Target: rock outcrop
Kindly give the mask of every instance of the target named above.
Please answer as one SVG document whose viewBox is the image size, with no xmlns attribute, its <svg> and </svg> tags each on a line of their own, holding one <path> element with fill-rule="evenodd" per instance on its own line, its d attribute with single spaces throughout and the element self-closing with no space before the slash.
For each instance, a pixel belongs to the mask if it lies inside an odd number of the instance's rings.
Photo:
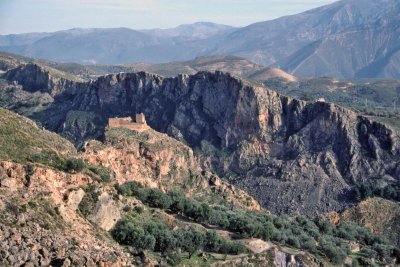
<svg viewBox="0 0 400 267">
<path fill-rule="evenodd" d="M 5 266 L 27 266 L 31 267 L 38 266 L 60 266 L 64 267 L 73 266 L 107 266 L 111 267 L 126 266 L 134 266 L 131 262 L 129 254 L 125 252 L 120 248 L 105 245 L 98 241 L 94 240 L 90 240 L 90 244 L 87 240 L 80 239 L 75 236 L 67 236 L 52 232 L 42 228 L 36 224 L 32 224 L 21 228 L 17 228 L 4 225 L 0 226 L 0 264 L 5 264 Z"/>
<path fill-rule="evenodd" d="M 276 213 L 303 214 L 314 215 L 321 212 L 340 211 L 352 204 L 352 188 L 356 183 L 386 175 L 398 181 L 400 174 L 399 163 L 400 159 L 398 134 L 391 128 L 358 115 L 351 111 L 330 103 L 309 103 L 286 97 L 262 87 L 255 87 L 228 74 L 201 72 L 191 76 L 183 75 L 173 78 L 166 78 L 141 72 L 103 76 L 94 81 L 77 85 L 72 89 L 65 88 L 54 97 L 55 101 L 46 108 L 32 116 L 48 129 L 62 134 L 77 144 L 82 144 L 84 140 L 92 138 L 104 139 L 104 131 L 108 118 L 130 116 L 143 112 L 146 116 L 149 126 L 189 145 L 197 151 L 203 165 L 250 192 L 266 208 Z"/>
<path fill-rule="evenodd" d="M 380 198 L 370 198 L 359 203 L 354 207 L 347 210 L 341 215 L 341 219 L 345 221 L 352 221 L 357 223 L 371 230 L 375 234 L 383 235 L 393 242 L 395 244 L 400 245 L 400 222 L 398 219 L 400 216 L 400 203 Z"/>
<path fill-rule="evenodd" d="M 43 93 L 48 93 L 54 96 L 61 91 L 70 90 L 76 86 L 75 82 L 65 78 L 66 77 L 57 77 L 58 72 L 54 69 L 55 74 L 50 74 L 49 70 L 46 69 L 36 64 L 32 63 L 20 65 L 19 66 L 6 72 L 4 76 L 5 79 L 14 81 L 21 85 L 25 91 L 32 92 L 39 91 Z"/>
<path fill-rule="evenodd" d="M 191 148 L 172 138 L 165 134 L 162 134 L 151 129 L 144 131 L 133 131 L 121 128 L 111 128 L 106 131 L 104 143 L 94 140 L 88 142 L 83 146 L 84 151 L 80 156 L 92 164 L 104 166 L 114 171 L 116 180 L 120 185 L 131 181 L 135 181 L 147 187 L 154 188 L 158 188 L 164 191 L 176 189 L 183 190 L 187 196 L 197 197 L 206 200 L 212 196 L 222 202 L 229 203 L 234 206 L 252 210 L 261 210 L 260 205 L 244 191 L 237 188 L 224 181 L 217 175 L 211 172 L 203 170 L 197 157 L 195 157 Z"/>
</svg>

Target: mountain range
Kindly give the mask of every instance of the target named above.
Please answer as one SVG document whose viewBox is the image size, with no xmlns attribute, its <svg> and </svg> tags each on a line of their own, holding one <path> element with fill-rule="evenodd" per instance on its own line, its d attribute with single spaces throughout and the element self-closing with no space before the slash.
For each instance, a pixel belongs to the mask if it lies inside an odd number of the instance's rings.
<svg viewBox="0 0 400 267">
<path fill-rule="evenodd" d="M 125 28 L 111 29 L 74 29 L 52 33 L 34 33 L 0 36 L 0 65 L 0 266 L 212 266 L 216 267 L 243 266 L 305 267 L 330 266 L 400 266 L 400 256 L 400 100 L 399 59 L 400 0 L 344 0 L 299 14 L 238 28 L 206 22 L 183 25 L 170 29 L 133 30 Z"/>
<path fill-rule="evenodd" d="M 322 99 L 305 101 L 283 95 L 266 87 L 262 83 L 295 95 L 299 93 L 317 93 L 339 99 L 357 99 L 366 94 L 382 105 L 398 94 L 398 82 L 385 82 L 356 85 L 331 79 L 304 79 L 233 56 L 200 57 L 190 61 L 155 64 L 125 65 L 84 65 L 53 62 L 0 53 L 0 230 L 0 265 L 35 266 L 315 266 L 398 265 L 399 260 L 400 168 L 400 136 L 397 128 Z M 139 113 L 143 113 L 147 122 L 124 125 Z M 147 72 L 134 72 L 135 67 L 161 73 L 169 77 Z M 116 126 L 107 122 L 111 119 L 125 122 Z"/>
<path fill-rule="evenodd" d="M 352 0 L 344 0 L 299 14 L 253 24 L 246 27 L 238 28 L 205 22 L 201 22 L 189 25 L 182 25 L 172 29 L 134 30 L 125 28 L 105 29 L 74 29 L 50 33 L 35 33 L 0 36 L 0 50 L 33 57 L 65 62 L 115 64 L 138 63 L 162 63 L 180 60 L 188 60 L 199 56 L 220 55 L 236 55 L 265 66 L 276 66 L 296 76 L 329 76 L 337 78 L 400 78 L 400 56 L 399 52 L 400 24 L 400 3 L 396 0 L 366 0 L 362 1 Z"/>
</svg>

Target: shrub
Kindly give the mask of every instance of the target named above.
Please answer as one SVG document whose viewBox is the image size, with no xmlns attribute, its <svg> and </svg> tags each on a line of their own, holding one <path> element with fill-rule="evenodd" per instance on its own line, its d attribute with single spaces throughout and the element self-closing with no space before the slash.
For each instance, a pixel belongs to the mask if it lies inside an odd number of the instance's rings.
<svg viewBox="0 0 400 267">
<path fill-rule="evenodd" d="M 316 218 L 315 223 L 316 225 L 322 233 L 327 235 L 331 235 L 333 231 L 333 226 L 328 220 L 321 218 Z"/>
<path fill-rule="evenodd" d="M 271 240 L 276 233 L 277 230 L 276 229 L 273 223 L 268 221 L 264 223 L 262 230 L 260 234 L 260 237 L 265 240 Z"/>
<path fill-rule="evenodd" d="M 370 247 L 366 247 L 360 250 L 362 251 L 359 251 L 363 254 L 367 255 L 368 257 L 375 258 L 378 256 L 378 253 Z"/>
<path fill-rule="evenodd" d="M 89 187 L 85 189 L 85 194 L 78 206 L 78 209 L 82 215 L 86 217 L 89 216 L 95 207 L 99 196 L 99 193 L 96 192 L 93 187 Z"/>
<path fill-rule="evenodd" d="M 189 253 L 189 257 L 190 257 L 196 252 L 204 247 L 205 237 L 205 235 L 199 232 L 191 230 L 187 231 L 181 232 L 177 235 L 178 239 L 177 238 L 179 246 Z"/>
<path fill-rule="evenodd" d="M 122 221 L 118 223 L 112 232 L 113 237 L 120 243 L 126 245 L 134 246 L 138 250 L 140 251 L 148 249 L 153 250 L 156 242 L 155 238 L 151 235 L 145 233 L 143 229 L 137 226 L 133 223 L 128 221 Z"/>
<path fill-rule="evenodd" d="M 167 209 L 169 208 L 171 204 L 171 200 L 169 196 L 158 189 L 151 189 L 145 190 L 147 189 L 140 189 L 142 190 L 138 190 L 138 197 L 144 202 L 145 202 L 152 207 L 163 209 Z M 143 192 L 142 193 L 142 194 L 139 193 Z"/>
<path fill-rule="evenodd" d="M 317 253 L 318 251 L 316 247 L 316 241 L 314 239 L 310 238 L 308 239 L 306 239 L 302 241 L 301 247 L 313 254 Z"/>
<path fill-rule="evenodd" d="M 333 263 L 338 264 L 342 264 L 346 258 L 347 254 L 343 249 L 339 247 L 334 243 L 332 239 L 326 236 L 323 236 L 320 241 L 320 245 L 323 252 Z"/>
<path fill-rule="evenodd" d="M 287 242 L 287 244 L 294 247 L 298 248 L 302 247 L 300 245 L 300 242 L 296 236 L 289 236 Z"/>
<path fill-rule="evenodd" d="M 390 246 L 382 244 L 379 244 L 375 243 L 372 247 L 378 254 L 379 258 L 386 261 L 390 260 L 390 258 L 392 254 L 392 249 L 394 249 Z"/>
<path fill-rule="evenodd" d="M 100 176 L 101 180 L 106 183 L 110 182 L 111 180 L 111 171 L 107 168 L 100 166 L 95 165 L 91 165 L 90 167 L 89 165 L 89 170 L 96 174 L 96 175 Z"/>
<path fill-rule="evenodd" d="M 229 247 L 229 254 L 237 255 L 243 253 L 247 252 L 247 248 L 246 247 L 243 243 L 239 242 L 230 242 Z"/>
<path fill-rule="evenodd" d="M 136 195 L 138 190 L 142 188 L 142 185 L 135 181 L 131 181 L 131 182 L 124 183 L 123 185 L 116 185 L 116 190 L 117 188 L 118 193 L 124 196 L 132 196 Z"/>
<path fill-rule="evenodd" d="M 171 233 L 164 225 L 157 223 L 152 222 L 144 225 L 144 229 L 146 233 L 154 237 L 155 241 L 154 251 L 165 253 L 172 251 L 176 248 L 177 244 L 177 240 L 176 239 Z"/>
<path fill-rule="evenodd" d="M 345 222 L 341 222 L 337 227 L 335 231 L 335 236 L 337 236 L 344 239 L 351 240 L 355 240 L 355 238 L 357 235 L 357 229 L 355 224 L 353 223 Z"/>
<path fill-rule="evenodd" d="M 73 158 L 68 158 L 66 161 L 65 167 L 65 171 L 70 172 L 78 172 L 82 171 L 85 167 L 86 166 L 85 162 L 79 159 Z"/>
<path fill-rule="evenodd" d="M 167 192 L 167 194 L 169 197 L 171 201 L 170 209 L 175 212 L 177 213 L 181 213 L 184 211 L 185 205 L 185 197 L 183 194 L 183 193 L 171 190 L 172 191 Z"/>
</svg>

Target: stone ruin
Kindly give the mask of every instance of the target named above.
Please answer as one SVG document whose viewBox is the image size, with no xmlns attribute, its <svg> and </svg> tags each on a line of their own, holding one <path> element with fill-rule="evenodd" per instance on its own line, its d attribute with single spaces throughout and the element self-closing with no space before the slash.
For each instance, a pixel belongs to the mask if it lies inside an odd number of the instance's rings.
<svg viewBox="0 0 400 267">
<path fill-rule="evenodd" d="M 131 117 L 113 118 L 109 118 L 108 123 L 108 128 L 124 128 L 137 131 L 143 131 L 148 129 L 149 127 L 146 122 L 145 115 L 143 113 L 137 114 L 136 114 L 134 122 Z"/>
</svg>

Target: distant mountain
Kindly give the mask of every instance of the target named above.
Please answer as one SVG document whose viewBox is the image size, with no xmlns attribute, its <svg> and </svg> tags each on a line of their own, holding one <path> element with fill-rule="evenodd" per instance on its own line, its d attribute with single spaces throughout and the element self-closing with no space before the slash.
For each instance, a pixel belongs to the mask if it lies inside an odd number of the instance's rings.
<svg viewBox="0 0 400 267">
<path fill-rule="evenodd" d="M 187 61 L 178 61 L 166 63 L 158 64 L 145 64 L 141 63 L 137 64 L 133 64 L 132 67 L 137 71 L 145 71 L 155 73 L 164 76 L 175 76 L 180 73 L 185 74 L 194 74 L 200 71 L 215 71 L 217 70 L 227 72 L 245 77 L 246 77 L 252 72 L 260 70 L 264 68 L 263 66 L 252 62 L 243 58 L 238 57 L 234 56 L 212 56 L 208 57 L 197 57 L 196 59 Z"/>
<path fill-rule="evenodd" d="M 354 0 L 345 0 L 296 15 L 284 17 L 275 20 L 257 23 L 233 32 L 220 42 L 212 52 L 218 54 L 232 54 L 244 57 L 260 64 L 277 66 L 297 76 L 333 76 L 337 78 L 368 77 L 400 78 L 398 48 L 400 32 L 399 25 L 400 1 L 394 0 L 366 0 L 362 1 Z"/>
<path fill-rule="evenodd" d="M 20 46 L 31 45 L 35 42 L 43 38 L 51 35 L 51 33 L 29 33 L 25 34 L 16 34 L 4 35 L 0 35 L 0 47 L 16 47 Z"/>
<path fill-rule="evenodd" d="M 235 30 L 235 28 L 231 26 L 206 22 L 197 22 L 192 24 L 187 24 L 181 25 L 175 28 L 167 29 L 159 29 L 145 30 L 141 30 L 141 32 L 149 34 L 156 37 L 173 38 L 176 40 L 186 41 L 190 40 L 194 40 L 207 39 L 216 35 L 219 34 Z"/>
<path fill-rule="evenodd" d="M 255 81 L 264 81 L 273 78 L 282 78 L 284 81 L 293 82 L 297 80 L 297 78 L 280 69 L 265 67 L 240 57 L 232 56 L 210 56 L 208 57 L 197 57 L 196 59 L 188 61 L 180 61 L 158 64 L 144 64 L 142 63 L 130 65 L 135 71 L 143 71 L 155 73 L 166 77 L 173 76 L 180 74 L 194 74 L 200 71 L 210 71 L 208 72 L 219 71 L 228 72 L 235 75 L 238 75 L 244 78 Z"/>
<path fill-rule="evenodd" d="M 32 57 L 65 62 L 108 64 L 125 64 L 138 62 L 147 63 L 161 63 L 190 60 L 199 56 L 222 55 L 232 55 L 242 57 L 264 66 L 279 68 L 295 76 L 331 76 L 337 78 L 390 78 L 400 79 L 400 2 L 396 0 L 344 0 L 299 14 L 257 23 L 241 28 L 234 28 L 229 26 L 204 22 L 178 26 L 172 29 L 134 30 L 124 28 L 112 29 L 75 29 L 53 33 L 5 36 L 0 36 L 0 51 L 10 52 Z"/>
<path fill-rule="evenodd" d="M 163 30 L 146 30 L 140 31 L 124 28 L 100 29 L 74 29 L 52 33 L 36 40 L 32 42 L 23 41 L 29 37 L 24 34 L 18 36 L 18 40 L 13 43 L 9 41 L 0 42 L 0 51 L 15 53 L 31 57 L 58 61 L 63 62 L 74 62 L 88 64 L 102 63 L 103 64 L 121 64 L 139 62 L 156 63 L 167 62 L 175 60 L 187 60 L 203 54 L 203 50 L 208 47 L 212 46 L 226 33 L 230 33 L 234 28 L 228 26 L 210 23 L 197 23 L 190 25 L 183 25 L 176 28 Z M 9 36 L 1 36 L 5 41 L 17 37 Z"/>
</svg>

